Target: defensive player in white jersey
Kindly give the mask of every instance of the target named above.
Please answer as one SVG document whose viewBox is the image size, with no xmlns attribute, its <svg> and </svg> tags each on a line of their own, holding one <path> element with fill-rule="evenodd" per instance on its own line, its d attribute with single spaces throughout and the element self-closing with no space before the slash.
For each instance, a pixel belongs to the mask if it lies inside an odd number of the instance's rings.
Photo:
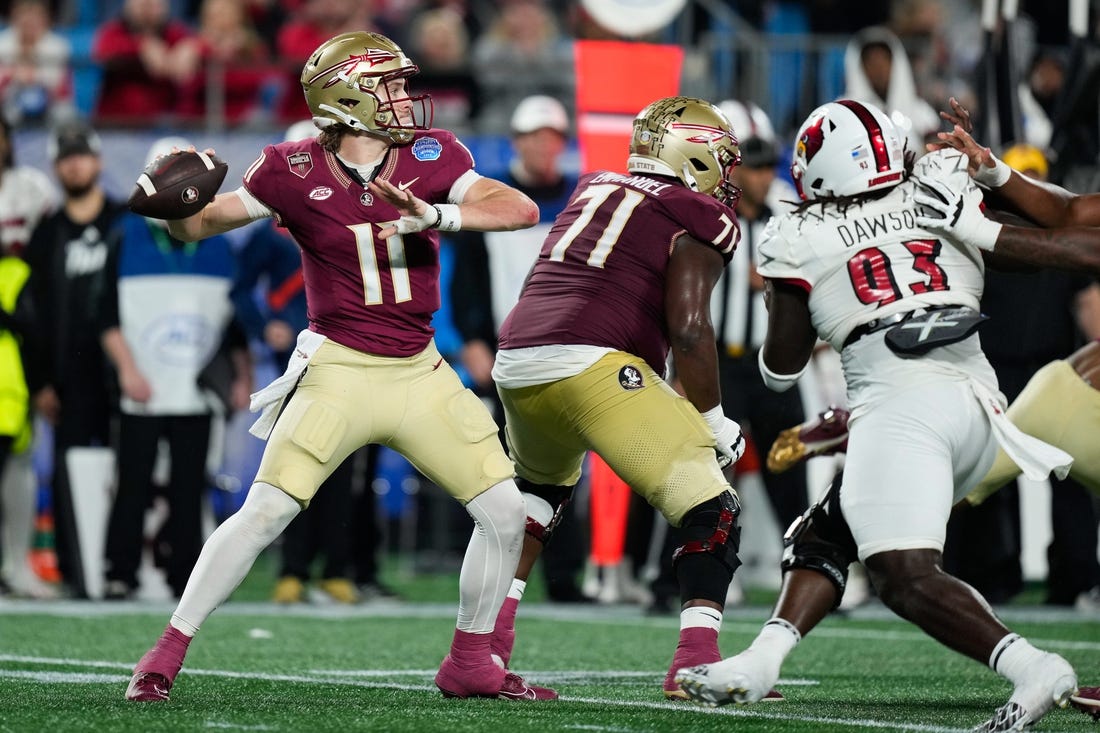
<svg viewBox="0 0 1100 733">
<path fill-rule="evenodd" d="M 795 212 L 774 218 L 758 252 L 769 298 L 769 330 L 760 358 L 760 371 L 772 390 L 790 389 L 805 369 L 818 336 L 840 351 L 851 413 L 847 463 L 842 481 L 787 532 L 783 588 L 776 612 L 746 652 L 720 662 L 679 671 L 677 679 L 692 698 L 712 704 L 759 701 L 777 681 L 781 664 L 794 645 L 840 601 L 850 562 L 859 557 L 885 605 L 948 647 L 989 666 L 1015 684 L 1013 695 L 980 730 L 1009 731 L 1034 723 L 1055 704 L 1064 705 L 1077 688 L 1075 671 L 1063 657 L 1039 650 L 1004 626 L 974 588 L 943 572 L 941 556 L 949 510 L 986 473 L 1000 447 L 1032 477 L 1067 471 L 1070 456 L 1019 431 L 1004 415 L 1005 402 L 975 332 L 983 318 L 977 310 L 984 279 L 983 253 L 973 244 L 938 237 L 920 225 L 914 199 L 918 191 L 902 136 L 885 114 L 870 105 L 844 100 L 818 107 L 803 125 L 796 139 L 792 173 L 805 201 Z M 930 180 L 943 180 L 981 196 L 966 174 L 966 158 L 954 152 L 935 152 L 919 161 L 916 173 Z"/>
</svg>

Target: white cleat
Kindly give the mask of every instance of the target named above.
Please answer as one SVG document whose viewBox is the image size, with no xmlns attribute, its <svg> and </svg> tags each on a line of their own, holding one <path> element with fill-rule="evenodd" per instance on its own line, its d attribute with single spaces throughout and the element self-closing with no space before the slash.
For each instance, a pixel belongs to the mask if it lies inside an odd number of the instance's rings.
<svg viewBox="0 0 1100 733">
<path fill-rule="evenodd" d="M 766 669 L 759 654 L 750 649 L 740 654 L 720 662 L 695 666 L 678 670 L 674 680 L 691 700 L 713 707 L 729 704 L 748 704 L 757 702 L 768 697 L 778 679 L 779 671 Z"/>
<path fill-rule="evenodd" d="M 1070 699 L 1077 691 L 1077 679 L 1074 671 L 1067 661 L 1058 655 L 1044 652 L 1043 657 L 1033 668 L 1037 677 L 1044 681 L 1017 687 L 1007 703 L 996 710 L 991 719 L 973 729 L 974 733 L 1016 733 L 1032 726 L 1055 706 L 1065 708 Z"/>
</svg>

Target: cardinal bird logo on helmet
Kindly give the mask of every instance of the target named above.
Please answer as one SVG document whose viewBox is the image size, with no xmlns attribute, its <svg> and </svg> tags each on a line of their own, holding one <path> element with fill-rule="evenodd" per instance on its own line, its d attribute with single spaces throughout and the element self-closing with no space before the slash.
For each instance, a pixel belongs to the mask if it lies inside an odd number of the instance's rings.
<svg viewBox="0 0 1100 733">
<path fill-rule="evenodd" d="M 797 142 L 796 148 L 796 154 L 805 159 L 808 163 L 821 150 L 824 140 L 823 125 L 825 121 L 825 116 L 821 116 L 814 123 L 807 127 Z"/>
</svg>

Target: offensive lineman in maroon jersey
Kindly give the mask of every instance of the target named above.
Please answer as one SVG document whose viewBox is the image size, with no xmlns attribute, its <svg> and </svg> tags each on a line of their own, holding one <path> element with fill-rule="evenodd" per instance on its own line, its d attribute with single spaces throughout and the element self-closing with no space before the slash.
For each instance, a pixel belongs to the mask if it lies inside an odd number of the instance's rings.
<svg viewBox="0 0 1100 733">
<path fill-rule="evenodd" d="M 164 635 L 137 664 L 125 697 L 139 701 L 167 700 L 189 643 L 203 621 L 239 584 L 260 552 L 277 537 L 348 454 L 368 443 L 384 443 L 404 454 L 419 470 L 464 504 L 476 524 L 461 574 L 458 620 L 451 649 L 436 677 L 436 683 L 446 696 L 554 699 L 555 691 L 532 686 L 492 662 L 488 640 L 521 552 L 525 507 L 491 416 L 437 352 L 429 320 L 440 304 L 437 229 L 509 230 L 532 226 L 539 219 L 536 205 L 521 192 L 475 173 L 470 153 L 449 131 L 430 129 L 431 109 L 428 96 L 410 96 L 407 83 L 417 68 L 391 40 L 369 32 L 342 33 L 320 46 L 306 63 L 300 79 L 320 137 L 266 146 L 236 191 L 222 194 L 192 218 L 168 222 L 173 236 L 191 242 L 273 215 L 301 246 L 310 327 L 301 333 L 286 374 L 253 397 L 253 409 L 264 409 L 252 432 L 269 440 L 258 473 L 243 507 L 209 537 Z"/>
<path fill-rule="evenodd" d="M 579 478 L 585 451 L 596 451 L 619 476 L 681 530 L 683 542 L 674 555 L 682 602 L 680 641 L 663 687 L 667 697 L 683 697 L 670 676 L 685 660 L 720 659 L 717 638 L 727 589 L 737 565 L 739 502 L 719 468 L 736 460 L 745 447 L 739 426 L 722 414 L 714 333 L 709 314 L 710 293 L 740 239 L 733 205 L 738 193 L 728 177 L 741 158 L 730 123 L 716 107 L 700 99 L 673 96 L 651 103 L 635 118 L 626 175 L 601 170 L 582 177 L 565 211 L 557 218 L 516 305 L 502 327 L 493 375 L 505 408 L 507 441 L 529 512 L 523 558 L 494 632 L 493 651 L 507 664 L 514 638 L 514 615 L 529 572 Z M 671 342 L 676 371 L 688 399 L 681 397 L 662 379 Z"/>
</svg>

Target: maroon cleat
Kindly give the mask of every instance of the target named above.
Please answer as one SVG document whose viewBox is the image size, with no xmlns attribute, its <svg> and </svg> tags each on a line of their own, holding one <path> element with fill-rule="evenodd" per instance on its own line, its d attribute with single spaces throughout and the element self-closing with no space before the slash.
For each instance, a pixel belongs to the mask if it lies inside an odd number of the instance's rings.
<svg viewBox="0 0 1100 733">
<path fill-rule="evenodd" d="M 1069 702 L 1071 706 L 1080 711 L 1091 716 L 1095 720 L 1100 722 L 1100 687 L 1080 687 L 1075 693 L 1070 696 Z"/>
<path fill-rule="evenodd" d="M 769 470 L 775 473 L 784 472 L 800 462 L 816 456 L 828 455 L 845 451 L 847 447 L 849 411 L 831 406 L 814 418 L 794 427 L 782 431 L 769 450 L 766 463 Z"/>
<path fill-rule="evenodd" d="M 161 674 L 146 672 L 137 672 L 132 677 L 125 694 L 125 699 L 129 701 L 148 702 L 168 701 L 172 682 Z"/>
<path fill-rule="evenodd" d="M 156 643 L 139 661 L 135 667 L 133 676 L 126 691 L 125 699 L 132 701 L 168 701 L 171 687 L 182 666 L 191 638 L 173 627 L 169 624 Z"/>
<path fill-rule="evenodd" d="M 528 700 L 533 701 L 558 699 L 558 693 L 553 689 L 529 684 L 517 674 L 509 672 L 506 676 L 497 696 L 501 699 L 516 700 Z"/>
<path fill-rule="evenodd" d="M 494 698 L 514 700 L 548 700 L 557 699 L 557 693 L 553 689 L 529 685 L 519 675 L 506 671 L 492 662 L 469 668 L 460 666 L 449 653 L 443 661 L 435 677 L 435 683 L 445 698 Z"/>
</svg>

